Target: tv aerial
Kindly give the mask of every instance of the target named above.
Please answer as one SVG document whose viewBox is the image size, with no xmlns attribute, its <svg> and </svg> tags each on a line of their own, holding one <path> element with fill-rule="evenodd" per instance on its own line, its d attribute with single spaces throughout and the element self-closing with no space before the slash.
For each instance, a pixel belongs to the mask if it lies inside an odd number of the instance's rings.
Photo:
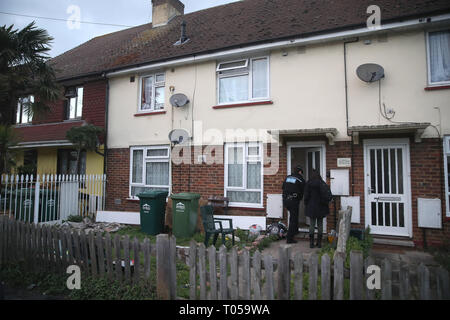
<svg viewBox="0 0 450 320">
<path fill-rule="evenodd" d="M 182 107 L 188 104 L 189 102 L 189 100 L 185 94 L 179 93 L 180 94 L 175 94 L 171 96 L 170 101 L 171 105 L 174 107 Z"/>
<path fill-rule="evenodd" d="M 369 63 L 368 64 L 364 64 L 359 66 L 356 71 L 357 75 L 361 80 L 365 82 L 370 83 L 377 81 L 378 81 L 383 78 L 384 78 L 385 75 L 383 67 L 377 64 Z"/>
<path fill-rule="evenodd" d="M 189 141 L 190 137 L 189 138 L 189 134 L 186 130 L 182 129 L 174 129 L 176 130 L 172 130 L 169 134 L 169 139 L 171 142 L 172 143 L 176 145 L 179 144 L 183 144 Z"/>
</svg>

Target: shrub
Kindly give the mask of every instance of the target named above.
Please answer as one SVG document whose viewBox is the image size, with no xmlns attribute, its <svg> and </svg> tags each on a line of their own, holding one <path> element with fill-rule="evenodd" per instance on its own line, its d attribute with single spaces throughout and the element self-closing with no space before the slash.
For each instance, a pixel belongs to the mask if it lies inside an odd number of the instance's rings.
<svg viewBox="0 0 450 320">
<path fill-rule="evenodd" d="M 83 220 L 82 216 L 78 215 L 71 215 L 69 216 L 67 221 L 72 222 L 74 222 L 79 223 L 83 221 Z"/>
</svg>

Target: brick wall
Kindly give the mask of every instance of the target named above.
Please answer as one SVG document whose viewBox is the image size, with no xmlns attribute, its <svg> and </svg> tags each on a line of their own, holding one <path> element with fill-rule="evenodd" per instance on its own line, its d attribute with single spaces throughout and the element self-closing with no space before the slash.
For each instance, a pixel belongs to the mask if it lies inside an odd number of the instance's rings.
<svg viewBox="0 0 450 320">
<path fill-rule="evenodd" d="M 105 110 L 106 88 L 106 83 L 103 79 L 98 81 L 89 82 L 83 84 L 83 108 L 82 119 L 89 123 L 102 127 L 105 127 Z M 40 124 L 61 122 L 65 120 L 64 116 L 65 100 L 61 99 L 53 103 L 49 104 L 50 111 L 46 114 L 41 116 L 36 116 L 32 124 Z M 63 90 L 62 94 L 64 94 Z"/>
<path fill-rule="evenodd" d="M 422 246 L 423 242 L 422 230 L 417 227 L 417 197 L 434 198 L 442 198 L 441 192 L 444 188 L 443 181 L 443 173 L 440 166 L 442 162 L 442 143 L 437 139 L 425 139 L 420 143 L 415 143 L 411 138 L 410 145 L 413 230 L 413 240 L 418 246 Z M 211 195 L 224 196 L 224 164 L 209 164 L 179 165 L 172 164 L 172 193 L 187 192 L 185 191 L 200 193 L 205 201 Z M 129 149 L 110 149 L 108 153 L 108 160 L 107 210 L 122 211 L 139 211 L 138 202 L 127 200 L 129 196 L 129 179 L 130 169 L 129 162 L 130 156 Z M 352 176 L 352 168 L 349 168 L 350 180 L 350 194 L 361 198 L 360 225 L 353 224 L 352 227 L 364 228 L 365 219 L 364 176 L 364 148 L 362 139 L 358 145 L 353 145 L 353 180 Z M 279 168 L 276 175 L 264 175 L 264 207 L 266 207 L 267 194 L 280 194 L 283 180 L 287 174 L 287 147 L 284 145 L 276 149 L 279 157 Z M 332 169 L 337 169 L 337 158 L 352 158 L 352 142 L 337 142 L 333 145 L 326 144 L 326 165 L 327 173 Z M 443 218 L 443 230 L 427 230 L 427 242 L 429 246 L 442 244 L 445 239 L 450 239 L 450 221 Z M 242 208 L 234 208 L 228 213 L 238 215 L 265 215 L 265 210 Z M 327 218 L 327 227 L 328 231 L 335 228 L 334 204 L 330 208 L 330 214 Z M 270 145 L 265 145 L 265 151 L 268 157 L 273 156 L 270 152 Z M 191 155 L 192 162 L 197 159 L 193 149 Z M 283 222 L 287 221 L 287 213 L 284 209 Z M 445 216 L 445 202 L 443 201 L 442 211 Z M 219 152 L 223 152 L 223 147 L 216 147 Z M 268 224 L 279 220 L 268 219 Z M 336 210 L 340 209 L 338 199 Z M 265 163 L 264 167 L 269 168 L 269 164 Z"/>
</svg>

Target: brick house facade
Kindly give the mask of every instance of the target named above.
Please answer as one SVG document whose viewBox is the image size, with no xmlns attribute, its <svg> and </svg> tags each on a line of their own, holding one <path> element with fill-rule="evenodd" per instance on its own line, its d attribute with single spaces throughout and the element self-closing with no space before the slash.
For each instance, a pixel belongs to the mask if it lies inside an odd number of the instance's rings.
<svg viewBox="0 0 450 320">
<path fill-rule="evenodd" d="M 418 217 L 417 198 L 443 198 L 444 191 L 443 158 L 442 141 L 438 139 L 424 139 L 419 143 L 414 142 L 413 136 L 403 135 L 409 139 L 410 147 L 411 177 L 412 240 L 416 246 L 420 247 L 424 245 L 424 230 L 418 227 Z M 203 163 L 190 165 L 172 165 L 171 169 L 172 193 L 187 192 L 200 193 L 204 202 L 211 196 L 224 196 L 224 180 L 225 168 L 223 164 L 208 165 Z M 130 199 L 129 189 L 130 171 L 130 149 L 109 149 L 107 160 L 108 164 L 107 174 L 108 178 L 107 193 L 107 210 L 133 212 L 139 212 L 139 201 Z M 352 224 L 352 228 L 365 228 L 365 210 L 364 147 L 362 142 L 353 145 L 353 156 L 352 154 L 352 142 L 335 142 L 333 146 L 326 143 L 326 165 L 327 175 L 330 170 L 339 169 L 337 162 L 338 158 L 352 158 L 352 165 L 349 169 L 350 175 L 350 195 L 360 196 L 360 224 Z M 267 194 L 281 194 L 281 186 L 287 173 L 287 148 L 285 144 L 277 148 L 279 155 L 279 171 L 274 175 L 265 175 L 263 190 L 263 209 L 239 208 L 229 208 L 229 215 L 256 216 L 266 216 L 267 202 Z M 450 219 L 443 217 L 442 230 L 425 230 L 427 246 L 436 246 L 443 245 L 450 237 Z M 336 211 L 340 210 L 340 202 L 338 196 L 335 210 L 333 201 L 330 205 L 330 213 L 327 217 L 327 233 L 336 227 Z M 284 210 L 282 219 L 267 219 L 268 224 L 281 220 L 287 223 L 287 212 Z M 445 201 L 441 201 L 442 205 L 442 212 L 446 212 Z M 386 239 L 402 239 L 397 237 L 387 236 L 381 236 Z M 270 156 L 270 148 L 266 143 L 265 148 Z M 192 161 L 194 161 L 194 149 L 192 149 Z M 326 181 L 330 183 L 329 176 Z M 379 138 L 384 136 L 374 136 Z M 220 149 L 224 147 L 216 146 Z"/>
</svg>

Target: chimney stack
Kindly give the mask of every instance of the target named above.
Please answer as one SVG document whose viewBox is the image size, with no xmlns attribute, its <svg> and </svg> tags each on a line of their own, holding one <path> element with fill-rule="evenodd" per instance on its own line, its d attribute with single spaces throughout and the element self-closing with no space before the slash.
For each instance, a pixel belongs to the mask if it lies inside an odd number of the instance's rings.
<svg viewBox="0 0 450 320">
<path fill-rule="evenodd" d="M 177 0 L 152 0 L 152 26 L 155 27 L 166 25 L 170 20 L 176 16 L 184 14 L 184 5 L 181 1 Z"/>
</svg>

